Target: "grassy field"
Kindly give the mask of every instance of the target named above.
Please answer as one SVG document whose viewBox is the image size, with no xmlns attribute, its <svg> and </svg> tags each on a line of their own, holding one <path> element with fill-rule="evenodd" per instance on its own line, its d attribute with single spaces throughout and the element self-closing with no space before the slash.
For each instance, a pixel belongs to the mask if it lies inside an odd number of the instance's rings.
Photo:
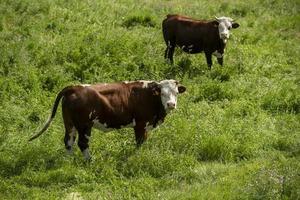
<svg viewBox="0 0 300 200">
<path fill-rule="evenodd" d="M 0 0 L 0 199 L 192 199 L 286 199 L 296 200 L 300 198 L 300 2 L 296 0 L 224 0 L 171 0 L 167 1 L 149 0 L 113 0 L 109 1 L 99 0 Z M 66 156 L 63 141 L 64 131 L 60 109 L 52 125 L 44 135 L 29 144 L 27 140 L 47 119 L 57 93 L 66 85 L 81 83 L 109 82 L 142 79 L 159 80 L 168 78 L 180 80 L 187 88 L 187 92 L 179 97 L 178 109 L 167 116 L 165 123 L 151 133 L 147 142 L 139 149 L 135 148 L 133 129 L 124 129 L 105 134 L 93 129 L 91 148 L 93 159 L 92 163 L 85 163 L 77 145 L 73 156 Z M 242 25 L 233 31 L 226 50 L 223 68 L 214 60 L 213 70 L 208 70 L 204 54 L 188 55 L 176 49 L 174 66 L 169 65 L 163 58 L 165 46 L 161 30 L 161 22 L 168 13 L 177 13 L 200 18 L 210 19 L 216 16 L 230 16 Z"/>
</svg>

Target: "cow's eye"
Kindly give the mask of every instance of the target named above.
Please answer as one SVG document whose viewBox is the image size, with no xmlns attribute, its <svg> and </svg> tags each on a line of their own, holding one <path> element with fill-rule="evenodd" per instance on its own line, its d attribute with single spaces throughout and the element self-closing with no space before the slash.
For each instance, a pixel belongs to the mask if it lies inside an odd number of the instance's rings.
<svg viewBox="0 0 300 200">
<path fill-rule="evenodd" d="M 228 31 L 229 30 L 233 27 L 228 27 Z"/>
</svg>

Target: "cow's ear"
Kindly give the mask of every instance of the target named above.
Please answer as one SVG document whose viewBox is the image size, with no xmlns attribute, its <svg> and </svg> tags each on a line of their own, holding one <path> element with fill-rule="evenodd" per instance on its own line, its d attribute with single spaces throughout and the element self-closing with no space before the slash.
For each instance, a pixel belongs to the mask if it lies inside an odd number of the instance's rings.
<svg viewBox="0 0 300 200">
<path fill-rule="evenodd" d="M 240 25 L 238 23 L 234 22 L 232 24 L 232 28 L 238 28 Z"/>
<path fill-rule="evenodd" d="M 181 93 L 185 92 L 186 91 L 186 87 L 182 85 L 179 85 L 178 88 L 178 92 Z"/>
<path fill-rule="evenodd" d="M 216 20 L 214 20 L 213 19 L 212 24 L 217 27 L 218 25 L 219 27 L 219 22 Z"/>
<path fill-rule="evenodd" d="M 149 84 L 149 88 L 151 88 L 151 90 L 153 94 L 153 95 L 157 96 L 160 95 L 161 91 L 160 85 L 156 82 L 153 82 Z"/>
<path fill-rule="evenodd" d="M 153 95 L 158 96 L 161 94 L 161 87 L 160 89 L 159 85 L 155 86 L 152 88 L 152 91 Z"/>
<path fill-rule="evenodd" d="M 153 95 L 158 96 L 162 93 L 161 92 L 160 88 L 155 88 L 153 90 L 152 89 Z"/>
</svg>

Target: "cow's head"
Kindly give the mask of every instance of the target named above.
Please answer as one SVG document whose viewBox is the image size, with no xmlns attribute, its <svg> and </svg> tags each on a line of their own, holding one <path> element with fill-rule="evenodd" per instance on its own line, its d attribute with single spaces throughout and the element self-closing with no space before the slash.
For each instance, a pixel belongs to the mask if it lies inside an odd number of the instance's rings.
<svg viewBox="0 0 300 200">
<path fill-rule="evenodd" d="M 234 28 L 234 29 L 239 27 L 239 24 L 235 22 L 234 21 L 234 20 L 228 17 L 215 17 L 217 22 L 218 22 L 218 27 L 219 35 L 220 39 L 221 39 L 226 43 L 229 38 L 230 34 L 229 30 L 232 28 Z"/>
<path fill-rule="evenodd" d="M 154 82 L 156 83 L 153 88 L 152 90 L 154 95 L 160 95 L 162 104 L 167 112 L 176 108 L 177 106 L 177 96 L 180 92 L 181 93 L 185 92 L 186 88 L 177 81 L 175 80 L 164 80 L 159 82 Z"/>
</svg>

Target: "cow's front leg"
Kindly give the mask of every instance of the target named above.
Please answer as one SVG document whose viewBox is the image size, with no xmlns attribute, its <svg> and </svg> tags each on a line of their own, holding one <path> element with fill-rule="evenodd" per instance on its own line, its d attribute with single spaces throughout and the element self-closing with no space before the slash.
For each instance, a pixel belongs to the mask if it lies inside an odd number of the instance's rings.
<svg viewBox="0 0 300 200">
<path fill-rule="evenodd" d="M 217 60 L 220 65 L 223 66 L 223 53 L 218 51 L 216 51 L 212 54 L 217 57 Z"/>
<path fill-rule="evenodd" d="M 223 57 L 219 58 L 217 58 L 218 63 L 222 66 L 223 66 Z"/>
<path fill-rule="evenodd" d="M 91 134 L 91 127 L 84 127 L 79 129 L 78 130 L 78 136 L 79 134 L 78 141 L 78 145 L 86 161 L 91 160 L 91 158 L 89 150 L 89 141 Z"/>
<path fill-rule="evenodd" d="M 205 55 L 207 63 L 209 69 L 211 69 L 212 63 L 212 53 L 208 52 L 205 52 Z"/>
<path fill-rule="evenodd" d="M 168 59 L 169 59 L 171 64 L 175 63 L 174 62 L 173 57 L 175 49 L 175 45 L 171 45 L 170 43 L 168 54 Z"/>
<path fill-rule="evenodd" d="M 136 145 L 138 147 L 140 147 L 143 142 L 147 140 L 147 136 L 148 136 L 146 129 L 146 123 L 144 122 L 137 122 L 134 128 L 135 133 Z"/>
</svg>

